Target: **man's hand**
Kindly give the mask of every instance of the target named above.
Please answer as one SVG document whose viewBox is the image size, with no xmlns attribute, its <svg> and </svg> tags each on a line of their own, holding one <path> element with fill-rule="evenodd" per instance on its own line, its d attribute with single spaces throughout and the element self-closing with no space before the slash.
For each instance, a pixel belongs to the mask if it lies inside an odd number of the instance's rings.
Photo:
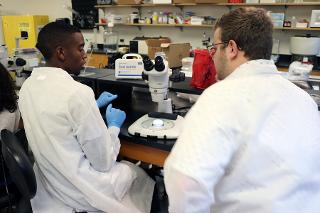
<svg viewBox="0 0 320 213">
<path fill-rule="evenodd" d="M 117 98 L 117 95 L 114 95 L 108 92 L 104 91 L 99 97 L 96 101 L 98 108 L 100 108 L 106 106 L 112 102 L 113 100 Z"/>
<path fill-rule="evenodd" d="M 114 126 L 120 128 L 124 122 L 126 117 L 126 116 L 125 112 L 119 109 L 113 108 L 112 109 L 112 104 L 109 104 L 106 111 L 106 119 L 108 127 Z"/>
</svg>

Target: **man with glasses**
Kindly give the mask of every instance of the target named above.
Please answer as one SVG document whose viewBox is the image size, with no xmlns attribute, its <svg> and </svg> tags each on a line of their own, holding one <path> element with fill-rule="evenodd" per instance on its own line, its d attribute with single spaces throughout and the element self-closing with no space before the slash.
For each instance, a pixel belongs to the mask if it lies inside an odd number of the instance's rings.
<svg viewBox="0 0 320 213">
<path fill-rule="evenodd" d="M 276 67 L 271 59 L 273 25 L 265 10 L 254 8 L 239 8 L 222 16 L 214 28 L 214 43 L 210 49 L 216 68 L 219 82 L 206 89 L 186 117 L 184 128 L 165 164 L 164 172 L 166 188 L 169 198 L 169 212 L 197 212 L 201 213 L 214 212 L 222 213 L 227 212 L 320 212 L 320 166 L 319 162 L 320 150 L 320 120 L 316 104 L 308 94 L 278 74 Z"/>
</svg>

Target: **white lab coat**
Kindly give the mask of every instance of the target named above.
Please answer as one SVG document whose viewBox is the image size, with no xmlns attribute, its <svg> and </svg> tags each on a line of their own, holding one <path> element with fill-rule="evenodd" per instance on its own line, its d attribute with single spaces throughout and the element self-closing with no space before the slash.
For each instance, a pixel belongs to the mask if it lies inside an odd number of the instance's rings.
<svg viewBox="0 0 320 213">
<path fill-rule="evenodd" d="M 186 117 L 185 126 L 180 136 L 165 163 L 164 169 L 165 183 L 169 199 L 169 213 L 206 213 L 210 212 L 227 213 L 237 212 L 254 213 L 264 212 L 281 213 L 302 213 L 320 212 L 320 121 L 316 104 L 308 94 L 278 74 L 276 67 L 272 61 L 264 60 L 254 60 L 246 63 L 237 68 L 230 76 L 206 89 Z"/>
<path fill-rule="evenodd" d="M 119 128 L 115 127 L 107 128 L 97 107 L 93 92 L 90 88 L 73 80 L 71 76 L 62 69 L 56 68 L 43 67 L 34 69 L 32 74 L 24 83 L 20 91 L 19 104 L 28 141 L 35 158 L 35 169 L 38 185 L 38 191 L 32 203 L 34 212 L 58 212 L 71 212 L 72 209 L 86 211 L 95 211 L 99 210 L 110 213 L 148 212 L 151 204 L 154 182 L 143 172 L 138 168 L 128 163 L 115 162 L 120 148 L 118 136 Z M 142 188 L 133 195 L 129 191 L 143 180 Z"/>
</svg>

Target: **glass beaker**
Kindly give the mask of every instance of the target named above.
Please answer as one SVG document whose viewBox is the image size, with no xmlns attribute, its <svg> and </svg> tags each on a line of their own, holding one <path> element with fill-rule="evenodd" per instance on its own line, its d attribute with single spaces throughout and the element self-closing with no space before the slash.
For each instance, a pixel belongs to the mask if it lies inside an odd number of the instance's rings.
<svg viewBox="0 0 320 213">
<path fill-rule="evenodd" d="M 104 32 L 103 36 L 104 46 L 104 51 L 108 53 L 116 53 L 118 50 L 118 33 L 113 31 L 112 28 L 114 26 L 112 26 L 108 24 L 108 26 Z"/>
</svg>

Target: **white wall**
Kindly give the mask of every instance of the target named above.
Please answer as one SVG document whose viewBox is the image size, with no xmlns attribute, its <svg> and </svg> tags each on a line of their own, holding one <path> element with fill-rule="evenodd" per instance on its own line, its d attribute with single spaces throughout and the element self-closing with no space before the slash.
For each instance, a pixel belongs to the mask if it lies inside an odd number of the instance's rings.
<svg viewBox="0 0 320 213">
<path fill-rule="evenodd" d="M 49 15 L 51 21 L 57 19 L 55 18 L 67 17 L 71 18 L 71 12 L 66 9 L 64 5 L 71 6 L 71 0 L 53 0 L 49 1 L 41 0 L 0 0 L 2 7 L 0 7 L 0 15 L 23 15 L 27 14 L 36 15 Z M 115 29 L 119 34 L 119 38 L 125 39 L 125 43 L 128 43 L 133 37 L 145 35 L 146 36 L 169 36 L 173 42 L 190 42 L 193 47 L 201 47 L 201 40 L 204 31 L 207 35 L 212 35 L 212 29 L 208 28 L 193 28 L 185 27 L 181 32 L 180 28 L 164 27 L 142 27 L 141 31 L 137 27 L 127 26 L 116 26 Z M 284 6 L 272 7 L 270 6 L 265 8 L 274 12 L 285 12 L 286 16 L 289 17 L 295 16 L 298 18 L 306 18 L 310 20 L 311 12 L 312 9 L 320 9 L 320 6 L 290 6 L 286 9 Z M 290 54 L 289 46 L 290 36 L 298 35 L 309 33 L 320 36 L 320 31 L 290 31 L 274 30 L 274 37 L 280 40 L 280 47 L 279 49 L 281 54 Z M 225 6 L 206 6 L 188 6 L 184 7 L 184 11 L 193 11 L 200 15 L 209 15 L 219 17 L 224 13 L 229 11 L 229 8 Z M 134 11 L 138 10 L 134 8 L 121 7 L 119 8 L 114 8 L 104 9 L 105 14 L 109 11 L 118 14 L 129 14 Z M 176 7 L 144 7 L 142 10 L 142 17 L 144 17 L 148 10 L 165 11 L 180 11 L 180 9 Z M 87 30 L 82 32 L 89 41 L 93 41 L 93 34 L 92 30 Z M 98 41 L 102 43 L 102 34 L 103 30 L 100 26 L 100 32 L 98 36 Z M 0 24 L 0 44 L 3 44 L 2 26 Z"/>
</svg>

